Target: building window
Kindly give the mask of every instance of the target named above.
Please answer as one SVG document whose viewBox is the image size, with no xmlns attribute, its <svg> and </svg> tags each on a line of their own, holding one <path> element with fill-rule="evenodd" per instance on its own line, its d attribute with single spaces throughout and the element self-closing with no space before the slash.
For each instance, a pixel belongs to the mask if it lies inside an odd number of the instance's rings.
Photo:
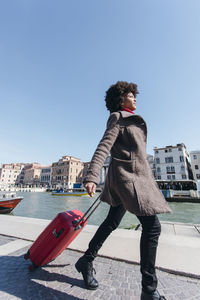
<svg viewBox="0 0 200 300">
<path fill-rule="evenodd" d="M 196 178 L 199 179 L 200 179 L 200 174 L 196 174 Z"/>
<path fill-rule="evenodd" d="M 157 150 L 154 152 L 157 154 L 160 152 Z"/>
<path fill-rule="evenodd" d="M 195 159 L 197 159 L 197 155 L 193 155 L 193 159 L 197 160 Z"/>
<path fill-rule="evenodd" d="M 184 162 L 184 157 L 183 156 L 179 156 L 180 162 Z"/>
<path fill-rule="evenodd" d="M 173 157 L 166 157 L 165 160 L 166 163 L 173 163 Z"/>
<path fill-rule="evenodd" d="M 157 172 L 161 172 L 161 171 L 160 167 L 157 167 Z"/>
<path fill-rule="evenodd" d="M 185 171 L 185 166 L 182 165 L 181 167 L 181 171 Z"/>
<path fill-rule="evenodd" d="M 156 177 L 158 178 L 156 179 L 161 180 L 161 176 L 160 175 Z"/>
<path fill-rule="evenodd" d="M 169 150 L 165 149 L 165 153 L 169 152 L 167 151 Z"/>
<path fill-rule="evenodd" d="M 175 173 L 175 167 L 173 166 L 169 167 L 171 166 L 167 166 L 166 169 L 167 173 Z"/>
<path fill-rule="evenodd" d="M 184 174 L 182 174 L 182 179 L 186 179 L 186 175 Z"/>
<path fill-rule="evenodd" d="M 178 148 L 178 151 L 182 151 L 182 148 Z"/>
<path fill-rule="evenodd" d="M 160 158 L 156 158 L 156 163 L 159 164 L 160 164 Z"/>
<path fill-rule="evenodd" d="M 171 148 L 167 151 L 172 152 L 172 149 Z"/>
<path fill-rule="evenodd" d="M 170 180 L 171 180 L 171 175 L 167 175 L 167 179 Z"/>
<path fill-rule="evenodd" d="M 172 179 L 175 180 L 176 179 L 175 175 L 172 175 Z"/>
<path fill-rule="evenodd" d="M 198 170 L 199 169 L 198 165 L 195 165 L 195 169 Z"/>
</svg>

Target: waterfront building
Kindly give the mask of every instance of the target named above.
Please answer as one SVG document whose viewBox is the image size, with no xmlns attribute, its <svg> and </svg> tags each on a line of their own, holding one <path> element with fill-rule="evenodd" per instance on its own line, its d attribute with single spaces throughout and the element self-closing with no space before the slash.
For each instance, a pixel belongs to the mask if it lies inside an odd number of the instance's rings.
<svg viewBox="0 0 200 300">
<path fill-rule="evenodd" d="M 14 185 L 18 182 L 18 178 L 19 178 L 22 171 L 24 169 L 25 163 L 12 163 L 8 164 L 2 164 L 0 179 L 0 184 L 3 185 Z"/>
<path fill-rule="evenodd" d="M 88 168 L 89 170 L 90 162 L 84 162 L 83 165 L 83 169 L 82 182 L 87 173 Z"/>
<path fill-rule="evenodd" d="M 111 155 L 109 154 L 106 158 L 102 168 L 101 167 L 100 174 L 100 180 L 99 184 L 102 185 L 104 184 L 106 175 L 108 171 L 108 169 L 111 159 Z"/>
<path fill-rule="evenodd" d="M 191 168 L 189 161 L 189 156 L 187 152 L 186 147 L 183 143 L 172 146 L 173 145 L 168 146 L 159 148 L 157 147 L 154 148 L 155 170 L 155 175 L 156 179 L 161 180 L 184 180 L 193 179 L 192 169 Z"/>
<path fill-rule="evenodd" d="M 61 158 L 58 162 L 54 162 L 52 165 L 52 187 L 54 188 L 58 187 L 69 188 L 73 188 L 74 184 L 77 183 L 81 184 L 83 175 L 84 163 L 78 158 L 72 156 L 68 156 L 66 155 Z"/>
<path fill-rule="evenodd" d="M 24 179 L 25 169 L 26 163 L 23 168 L 22 168 L 20 173 L 17 177 L 15 185 L 20 186 L 18 185 L 23 185 L 24 181 Z"/>
<path fill-rule="evenodd" d="M 147 154 L 147 159 L 149 163 L 152 173 L 154 177 L 155 178 L 156 178 L 156 174 L 155 163 L 154 156 L 152 155 Z"/>
<path fill-rule="evenodd" d="M 40 182 L 42 186 L 51 187 L 52 175 L 52 165 L 47 165 L 49 166 L 43 166 L 41 167 L 40 178 Z"/>
<path fill-rule="evenodd" d="M 26 164 L 26 166 L 24 168 L 24 177 L 23 184 L 28 185 L 36 185 L 36 186 L 40 185 L 40 181 L 41 165 L 38 163 L 32 163 L 30 164 Z"/>
<path fill-rule="evenodd" d="M 191 165 L 193 173 L 194 179 L 195 181 L 200 180 L 200 151 L 198 150 L 196 151 L 191 151 L 190 153 Z"/>
</svg>

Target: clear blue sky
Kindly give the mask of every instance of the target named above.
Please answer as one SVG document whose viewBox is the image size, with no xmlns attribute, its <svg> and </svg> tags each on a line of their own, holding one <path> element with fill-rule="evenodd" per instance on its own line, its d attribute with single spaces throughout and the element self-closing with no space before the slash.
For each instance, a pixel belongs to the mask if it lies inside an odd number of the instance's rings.
<svg viewBox="0 0 200 300">
<path fill-rule="evenodd" d="M 147 152 L 153 155 L 153 146 L 161 147 L 184 142 L 189 151 L 200 149 L 200 95 L 200 16 L 200 0 L 95 0 L 61 0 L 57 1 L 47 0 L 13 0 L 9 1 L 0 1 L 0 147 L 0 163 L 23 162 L 38 162 L 44 165 L 56 161 L 64 155 L 78 156 L 83 161 L 89 161 L 104 131 L 108 113 L 105 107 L 105 92 L 109 86 L 119 80 L 137 82 L 140 93 L 137 99 L 137 113 L 143 116 L 148 126 L 148 137 Z"/>
</svg>

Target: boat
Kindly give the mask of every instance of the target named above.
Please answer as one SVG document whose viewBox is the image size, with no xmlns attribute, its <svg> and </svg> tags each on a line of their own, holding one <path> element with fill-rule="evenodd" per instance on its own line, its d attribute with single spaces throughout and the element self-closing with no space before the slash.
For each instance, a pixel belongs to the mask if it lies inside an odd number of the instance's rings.
<svg viewBox="0 0 200 300">
<path fill-rule="evenodd" d="M 17 198 L 16 193 L 10 192 L 1 192 L 0 195 L 0 214 L 9 213 L 20 203 L 23 198 L 24 197 L 18 197 Z"/>
<path fill-rule="evenodd" d="M 62 189 L 58 190 L 52 191 L 52 195 L 55 196 L 88 196 L 89 194 L 84 190 L 75 189 L 67 190 L 63 190 Z"/>
<path fill-rule="evenodd" d="M 200 203 L 200 198 L 197 185 L 197 182 L 193 180 L 172 180 L 174 181 L 166 180 L 156 180 L 157 183 L 159 188 L 168 202 L 183 202 Z"/>
</svg>

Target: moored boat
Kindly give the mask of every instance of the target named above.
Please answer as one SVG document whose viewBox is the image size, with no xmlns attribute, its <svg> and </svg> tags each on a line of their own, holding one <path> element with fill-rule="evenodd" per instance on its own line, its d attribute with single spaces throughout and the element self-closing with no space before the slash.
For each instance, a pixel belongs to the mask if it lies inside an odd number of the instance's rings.
<svg viewBox="0 0 200 300">
<path fill-rule="evenodd" d="M 200 198 L 197 185 L 197 182 L 193 180 L 172 180 L 174 181 L 166 180 L 156 180 L 157 183 L 159 188 L 163 194 L 166 200 L 170 202 L 185 202 L 200 203 Z"/>
<path fill-rule="evenodd" d="M 61 190 L 63 189 L 59 190 L 52 191 L 52 195 L 55 196 L 88 196 L 88 193 L 84 190 L 73 189 L 71 190 Z"/>
<path fill-rule="evenodd" d="M 24 197 L 18 197 L 17 198 L 16 193 L 10 192 L 2 192 L 4 193 L 0 193 L 0 214 L 6 213 L 10 213 L 20 202 L 23 198 Z"/>
</svg>

